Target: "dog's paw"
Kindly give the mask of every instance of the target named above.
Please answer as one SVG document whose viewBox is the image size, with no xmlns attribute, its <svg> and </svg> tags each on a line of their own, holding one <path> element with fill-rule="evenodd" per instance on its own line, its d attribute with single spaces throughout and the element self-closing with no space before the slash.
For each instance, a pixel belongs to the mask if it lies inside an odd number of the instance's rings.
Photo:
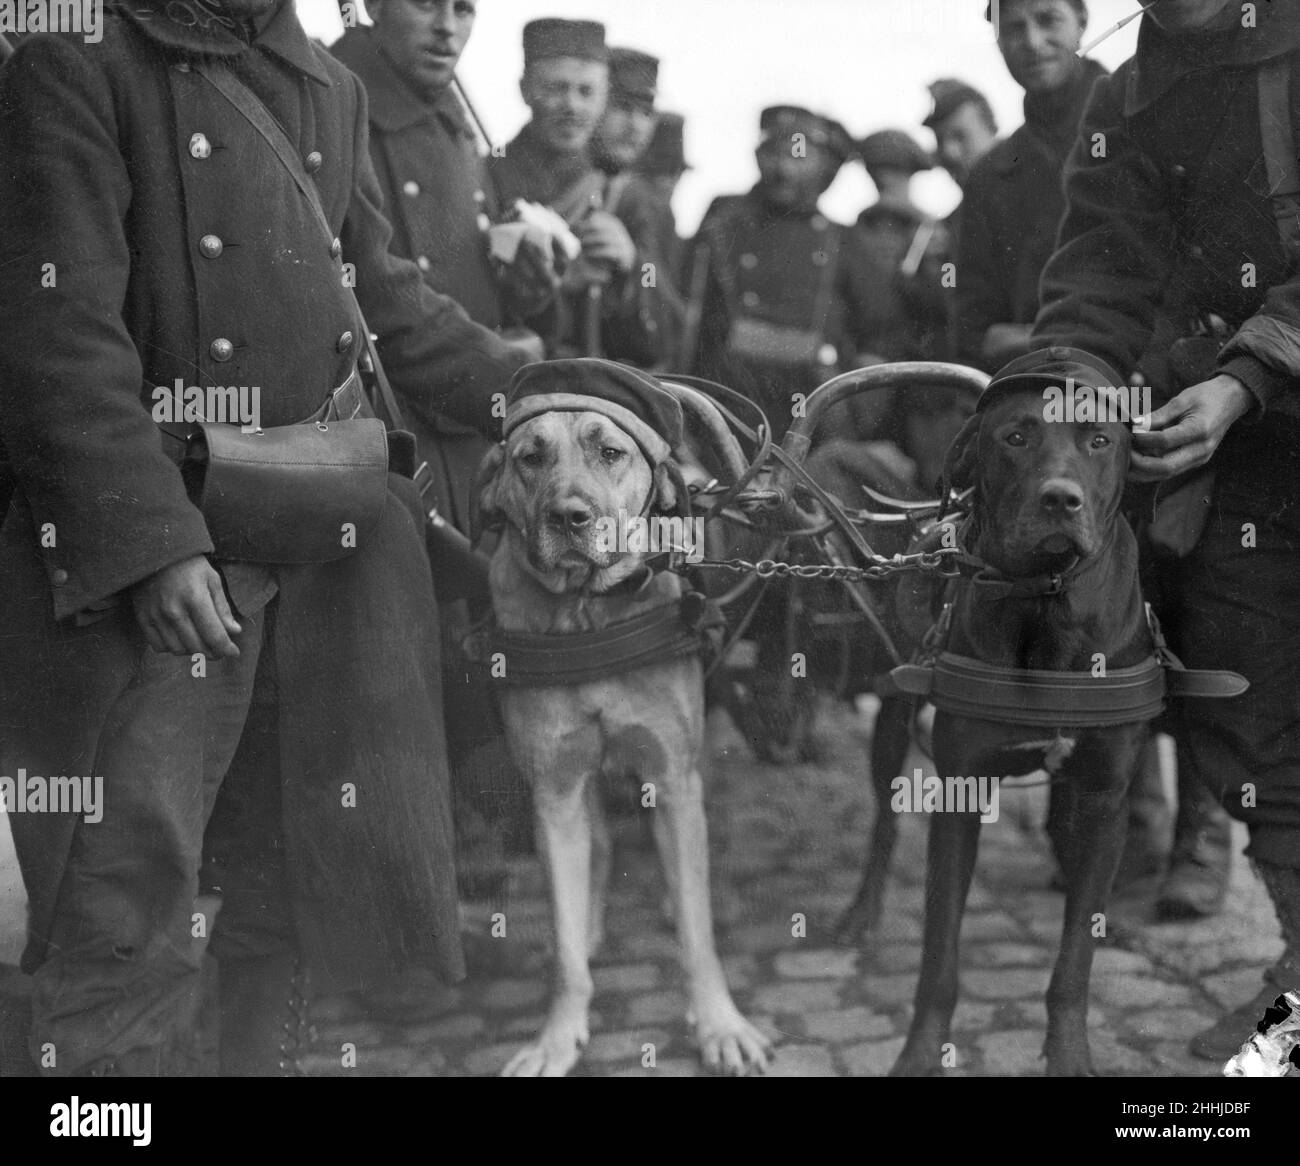
<svg viewBox="0 0 1300 1166">
<path fill-rule="evenodd" d="M 771 1040 L 743 1017 L 729 1001 L 699 1012 L 694 1019 L 695 1036 L 705 1066 L 712 1072 L 730 1076 L 744 1076 L 752 1072 L 763 1073 L 774 1052 Z"/>
<path fill-rule="evenodd" d="M 574 1067 L 589 1039 L 584 1007 L 582 1017 L 572 1016 L 557 1018 L 553 1013 L 536 1040 L 522 1049 L 510 1059 L 500 1073 L 501 1077 L 563 1077 Z"/>
</svg>

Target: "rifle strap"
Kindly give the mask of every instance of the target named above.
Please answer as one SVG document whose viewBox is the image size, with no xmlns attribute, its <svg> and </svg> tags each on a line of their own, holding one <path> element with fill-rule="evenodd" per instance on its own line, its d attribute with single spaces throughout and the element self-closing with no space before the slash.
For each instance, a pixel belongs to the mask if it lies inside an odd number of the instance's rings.
<svg viewBox="0 0 1300 1166">
<path fill-rule="evenodd" d="M 333 248 L 337 241 L 324 210 L 315 184 L 307 174 L 302 162 L 284 130 L 257 96 L 224 64 L 215 60 L 205 60 L 194 65 L 194 69 L 226 99 L 258 132 L 284 167 L 308 202 L 328 244 Z M 365 355 L 370 361 L 379 398 L 375 403 L 376 412 L 385 417 L 388 428 L 395 430 L 406 430 L 401 410 L 384 371 L 354 289 L 346 284 L 357 317 Z"/>
</svg>

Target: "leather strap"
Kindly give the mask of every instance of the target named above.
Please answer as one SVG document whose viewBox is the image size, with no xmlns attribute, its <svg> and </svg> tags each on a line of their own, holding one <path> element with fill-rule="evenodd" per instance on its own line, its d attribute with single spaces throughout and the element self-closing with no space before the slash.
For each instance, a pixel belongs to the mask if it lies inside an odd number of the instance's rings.
<svg viewBox="0 0 1300 1166">
<path fill-rule="evenodd" d="M 221 61 L 207 60 L 195 63 L 194 69 L 226 99 L 258 132 L 294 181 L 310 206 L 326 241 L 332 245 L 336 239 L 324 210 L 314 181 L 308 176 L 302 162 L 284 130 L 257 96 Z M 376 407 L 386 414 L 389 428 L 406 429 L 399 405 L 384 372 L 354 289 L 348 286 L 363 341 L 365 355 L 369 359 L 379 396 Z"/>
<path fill-rule="evenodd" d="M 1280 236 L 1292 261 L 1300 261 L 1300 163 L 1297 159 L 1296 141 L 1292 122 L 1291 91 L 1294 54 L 1285 54 L 1265 62 L 1258 71 L 1258 99 L 1261 137 L 1269 184 L 1269 193 Z"/>
<path fill-rule="evenodd" d="M 903 665 L 889 674 L 900 691 L 926 696 L 937 708 L 961 715 L 1005 723 L 1050 727 L 1098 727 L 1151 720 L 1164 710 L 1166 690 L 1165 669 L 1154 656 L 1138 666 L 1110 671 L 1100 678 L 1088 673 L 1004 668 L 946 651 L 941 653 L 932 665 Z"/>
<path fill-rule="evenodd" d="M 564 686 L 585 683 L 645 666 L 700 653 L 706 633 L 726 623 L 716 605 L 693 591 L 677 601 L 590 633 L 541 634 L 509 631 L 490 625 L 471 633 L 463 643 L 468 658 L 487 666 L 499 652 L 505 669 L 498 678 L 508 685 L 528 687 Z"/>
</svg>

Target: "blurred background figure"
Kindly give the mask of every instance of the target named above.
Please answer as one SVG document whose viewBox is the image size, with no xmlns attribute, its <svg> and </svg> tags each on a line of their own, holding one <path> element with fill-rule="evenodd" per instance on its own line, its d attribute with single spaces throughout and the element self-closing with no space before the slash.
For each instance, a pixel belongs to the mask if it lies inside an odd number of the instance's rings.
<svg viewBox="0 0 1300 1166">
<path fill-rule="evenodd" d="M 790 425 L 796 394 L 806 394 L 854 360 L 863 306 L 854 300 L 843 250 L 850 245 L 848 229 L 820 213 L 817 201 L 855 150 L 851 137 L 839 122 L 799 106 L 771 106 L 760 114 L 759 180 L 748 193 L 718 197 L 710 206 L 689 251 L 691 370 L 742 392 L 764 408 L 777 441 Z"/>
<path fill-rule="evenodd" d="M 655 233 L 667 251 L 667 256 L 676 286 L 682 290 L 684 283 L 682 260 L 684 252 L 683 241 L 679 235 L 672 200 L 682 177 L 690 167 L 684 152 L 684 117 L 678 113 L 660 112 L 650 143 L 636 164 L 637 171 L 645 180 L 653 199 L 658 220 Z"/>
<path fill-rule="evenodd" d="M 1107 73 L 1100 63 L 1077 56 L 1088 19 L 1084 0 L 1000 0 L 998 42 L 1007 70 L 1024 91 L 1024 125 L 996 145 L 973 168 L 965 187 L 956 286 L 956 342 L 958 359 L 991 372 L 1027 349 L 1029 330 L 1037 312 L 1039 276 L 1054 248 L 1057 229 L 1065 208 L 1063 181 L 1065 161 L 1075 140 L 1083 109 L 1096 81 Z"/>
<path fill-rule="evenodd" d="M 581 244 L 581 255 L 566 269 L 554 319 L 544 331 L 549 356 L 602 355 L 648 366 L 656 360 L 655 338 L 640 293 L 637 247 L 625 225 L 609 208 L 609 176 L 593 164 L 591 142 L 604 116 L 610 87 L 609 55 L 602 23 L 546 18 L 529 22 L 523 29 L 524 71 L 519 87 L 532 118 L 488 166 L 503 206 L 510 209 L 518 199 L 548 207 L 561 215 Z"/>
<path fill-rule="evenodd" d="M 934 107 L 922 124 L 933 132 L 936 140 L 935 156 L 959 187 L 964 187 L 974 166 L 996 142 L 998 129 L 994 112 L 987 98 L 977 89 L 963 81 L 951 78 L 940 78 L 928 85 Z"/>
</svg>

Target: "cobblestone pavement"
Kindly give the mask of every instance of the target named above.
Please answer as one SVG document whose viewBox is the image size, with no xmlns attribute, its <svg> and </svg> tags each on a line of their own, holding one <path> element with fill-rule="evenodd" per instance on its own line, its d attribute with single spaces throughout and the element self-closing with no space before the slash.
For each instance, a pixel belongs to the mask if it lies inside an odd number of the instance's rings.
<svg viewBox="0 0 1300 1166">
<path fill-rule="evenodd" d="M 884 917 L 876 936 L 853 949 L 831 945 L 827 932 L 855 887 L 872 806 L 865 765 L 870 718 L 845 706 L 825 710 L 818 725 L 824 760 L 781 768 L 756 764 L 724 715 L 712 715 L 705 772 L 718 946 L 738 1005 L 778 1043 L 771 1076 L 871 1076 L 885 1073 L 903 1043 L 920 955 L 925 824 L 921 814 L 904 818 Z M 1271 907 L 1244 859 L 1236 858 L 1229 907 L 1219 919 L 1195 924 L 1152 924 L 1153 879 L 1137 885 L 1111 905 L 1092 976 L 1091 1040 L 1096 1068 L 1108 1076 L 1214 1076 L 1220 1067 L 1188 1056 L 1187 1037 L 1257 990 L 1261 971 L 1282 949 Z M 312 1075 L 492 1075 L 540 1026 L 547 996 L 549 921 L 540 867 L 535 859 L 512 860 L 503 938 L 489 936 L 491 903 L 469 905 L 471 975 L 463 984 L 429 1001 L 427 1019 L 388 1023 L 347 1000 L 324 1001 L 317 1010 L 319 1041 L 305 1066 Z M 962 935 L 962 998 L 955 1017 L 956 1075 L 1041 1075 L 1045 991 L 1058 940 L 1064 896 L 1048 889 L 1052 869 L 1042 828 L 1046 792 L 1041 788 L 1003 793 L 1000 821 L 986 827 Z M 618 828 L 606 947 L 595 962 L 591 1041 L 575 1076 L 704 1076 L 690 1038 L 674 936 L 662 912 L 663 882 L 639 822 L 631 819 Z M 807 916 L 807 936 L 792 935 L 794 914 Z"/>
</svg>

